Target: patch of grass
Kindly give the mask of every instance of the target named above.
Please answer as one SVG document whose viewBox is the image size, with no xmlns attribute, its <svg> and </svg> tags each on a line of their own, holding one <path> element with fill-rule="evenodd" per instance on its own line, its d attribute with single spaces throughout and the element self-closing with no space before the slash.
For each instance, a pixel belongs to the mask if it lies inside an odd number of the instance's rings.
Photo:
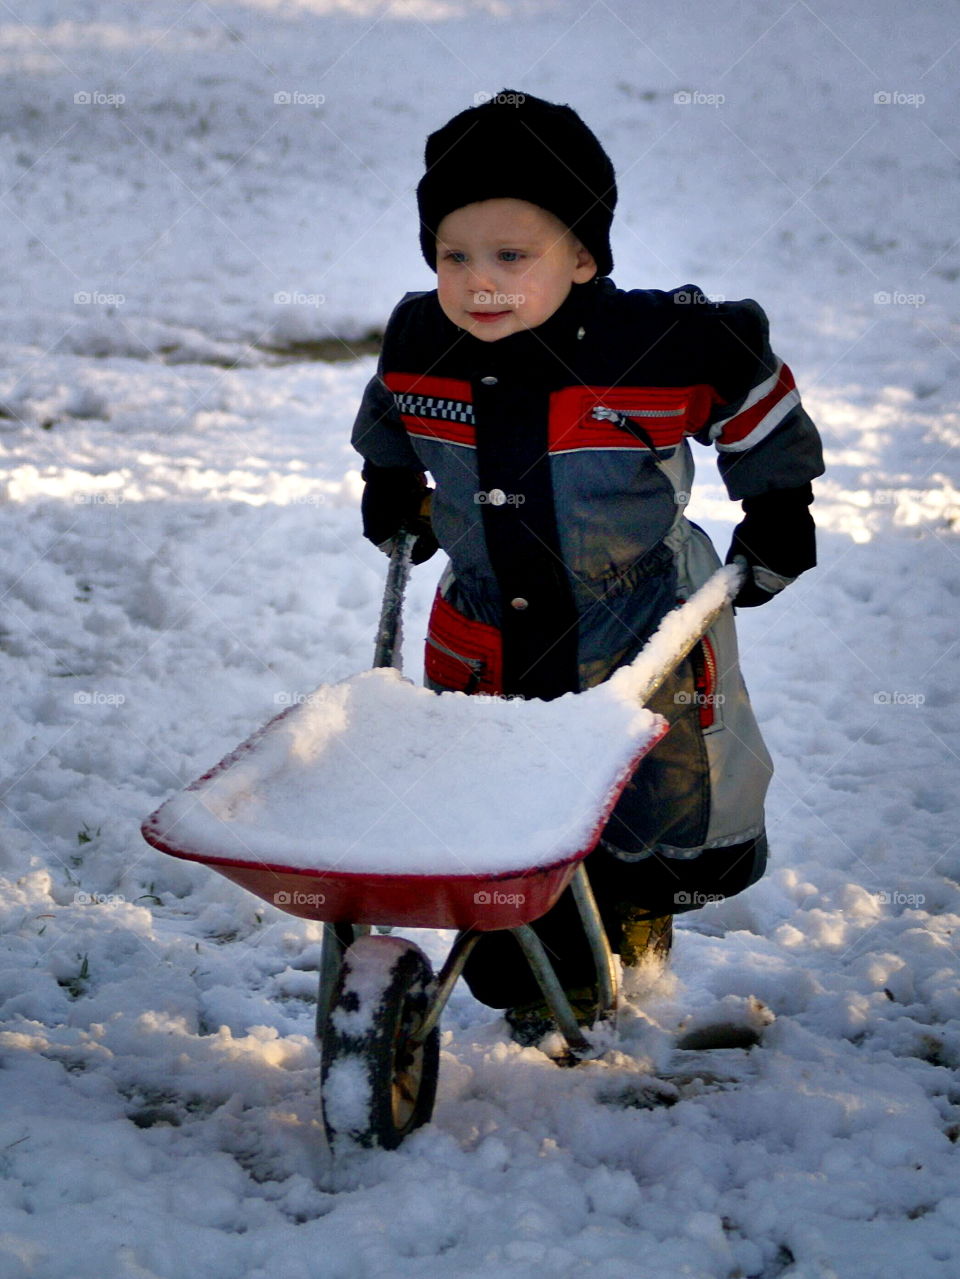
<svg viewBox="0 0 960 1279">
<path fill-rule="evenodd" d="M 279 345 L 259 344 L 258 348 L 287 362 L 310 362 L 314 361 L 339 362 L 351 360 L 368 355 L 378 355 L 382 344 L 382 332 L 372 329 L 361 337 L 348 339 L 337 337 L 321 338 L 302 341 L 295 341 Z"/>
<path fill-rule="evenodd" d="M 137 902 L 144 900 L 161 907 L 163 903 L 155 890 L 155 881 L 151 881 L 146 887 L 147 891 L 133 900 Z"/>
</svg>

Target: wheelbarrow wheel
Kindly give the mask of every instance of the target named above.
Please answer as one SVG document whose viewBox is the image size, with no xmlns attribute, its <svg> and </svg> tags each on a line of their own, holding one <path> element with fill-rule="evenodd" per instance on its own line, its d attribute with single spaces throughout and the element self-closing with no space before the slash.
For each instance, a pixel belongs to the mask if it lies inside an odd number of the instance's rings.
<svg viewBox="0 0 960 1279">
<path fill-rule="evenodd" d="M 325 1129 L 331 1145 L 342 1137 L 366 1147 L 396 1148 L 411 1131 L 429 1121 L 435 1100 L 439 1063 L 439 1027 L 434 1027 L 423 1043 L 412 1042 L 430 1005 L 433 989 L 433 976 L 429 961 L 418 946 L 401 938 L 371 934 L 358 939 L 346 950 L 322 1037 L 321 1094 Z"/>
</svg>

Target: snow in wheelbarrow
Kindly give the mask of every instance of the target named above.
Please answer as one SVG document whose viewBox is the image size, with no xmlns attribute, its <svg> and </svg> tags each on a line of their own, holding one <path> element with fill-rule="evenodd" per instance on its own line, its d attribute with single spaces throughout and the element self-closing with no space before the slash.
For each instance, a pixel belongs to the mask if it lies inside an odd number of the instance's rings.
<svg viewBox="0 0 960 1279">
<path fill-rule="evenodd" d="M 404 898 L 412 890 L 430 913 L 423 923 L 436 928 L 450 904 L 443 889 L 461 887 L 480 922 L 503 914 L 495 907 L 527 905 L 502 899 L 523 895 L 511 881 L 536 869 L 574 862 L 593 847 L 604 820 L 640 754 L 664 731 L 662 720 L 607 685 L 548 703 L 435 692 L 416 686 L 394 670 L 380 668 L 319 689 L 271 721 L 202 778 L 164 804 L 143 826 L 146 839 L 167 851 L 228 870 L 226 863 L 258 870 L 259 893 L 287 909 L 300 903 L 310 917 L 412 923 Z M 370 898 L 385 877 L 387 919 L 369 920 Z M 333 903 L 343 894 L 345 877 L 359 877 L 359 901 Z M 287 887 L 275 877 L 294 872 Z M 528 912 L 512 909 L 511 923 Z"/>
<path fill-rule="evenodd" d="M 657 674 L 672 667 L 700 631 L 707 611 L 724 605 L 731 587 L 723 570 L 692 602 L 668 618 L 637 658 L 600 686 L 548 702 L 434 692 L 411 683 L 393 669 L 375 669 L 319 689 L 272 720 L 196 782 L 163 804 L 143 825 L 144 837 L 162 851 L 208 864 L 293 914 L 323 920 L 439 927 L 501 928 L 529 921 L 550 907 L 582 857 L 594 847 L 604 823 L 641 755 L 666 731 L 666 722 L 641 704 Z"/>
</svg>

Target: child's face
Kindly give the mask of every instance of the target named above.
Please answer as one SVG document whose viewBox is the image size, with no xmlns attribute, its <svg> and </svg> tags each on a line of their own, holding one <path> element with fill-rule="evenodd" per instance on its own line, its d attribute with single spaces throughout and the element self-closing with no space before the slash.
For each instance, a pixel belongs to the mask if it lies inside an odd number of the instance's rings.
<svg viewBox="0 0 960 1279">
<path fill-rule="evenodd" d="M 546 321 L 566 299 L 573 283 L 586 283 L 597 271 L 593 257 L 557 217 L 533 204 L 515 198 L 495 198 L 466 205 L 448 214 L 439 225 L 437 237 L 438 298 L 443 312 L 453 323 L 483 341 L 492 342 L 519 331 L 535 328 Z"/>
</svg>

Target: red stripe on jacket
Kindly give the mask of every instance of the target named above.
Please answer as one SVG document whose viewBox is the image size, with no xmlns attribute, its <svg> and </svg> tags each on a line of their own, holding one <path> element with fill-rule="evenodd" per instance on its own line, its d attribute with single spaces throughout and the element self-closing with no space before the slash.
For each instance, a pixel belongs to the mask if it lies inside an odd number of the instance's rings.
<svg viewBox="0 0 960 1279">
<path fill-rule="evenodd" d="M 555 453 L 586 449 L 618 449 L 645 448 L 643 441 L 615 423 L 595 419 L 591 413 L 599 406 L 615 410 L 635 419 L 648 433 L 658 448 L 669 448 L 678 445 L 685 435 L 696 432 L 707 422 L 711 407 L 720 400 L 711 386 L 699 384 L 682 387 L 579 386 L 566 388 L 552 393 L 550 399 L 549 451 Z"/>
<path fill-rule="evenodd" d="M 716 441 L 718 444 L 725 445 L 741 442 L 756 429 L 779 402 L 792 392 L 796 392 L 796 385 L 792 372 L 786 364 L 782 364 L 776 382 L 770 391 L 749 408 L 740 411 L 724 423 Z"/>
<path fill-rule="evenodd" d="M 472 390 L 470 381 L 422 374 L 386 373 L 383 380 L 391 391 L 408 393 L 455 400 L 472 403 Z"/>
<path fill-rule="evenodd" d="M 387 387 L 393 392 L 454 401 L 472 407 L 472 389 L 469 381 L 436 376 L 400 373 L 386 373 L 383 379 Z M 449 419 L 401 412 L 403 424 L 411 435 L 438 439 L 445 442 L 476 447 L 476 433 L 474 425 Z"/>
</svg>

